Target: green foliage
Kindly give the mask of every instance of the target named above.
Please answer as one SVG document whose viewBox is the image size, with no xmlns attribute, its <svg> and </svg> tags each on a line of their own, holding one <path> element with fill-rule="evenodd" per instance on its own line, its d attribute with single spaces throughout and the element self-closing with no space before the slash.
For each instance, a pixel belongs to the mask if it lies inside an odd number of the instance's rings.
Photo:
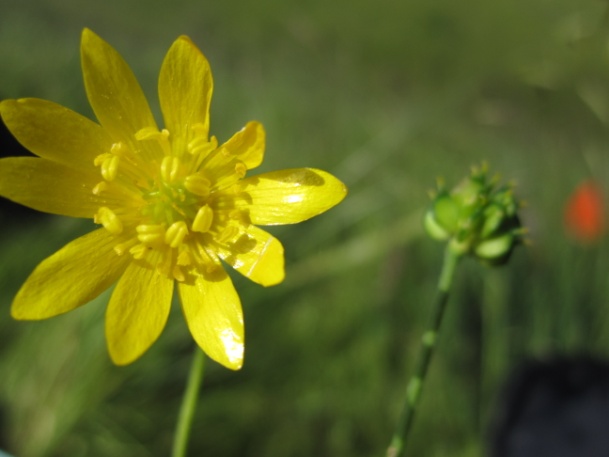
<svg viewBox="0 0 609 457">
<path fill-rule="evenodd" d="M 139 2 L 11 1 L 3 7 L 0 35 L 0 98 L 41 96 L 89 114 L 79 71 L 79 35 L 85 25 L 113 44 L 133 66 L 149 95 L 156 92 L 156 76 L 166 49 L 179 34 L 189 34 L 210 59 L 216 83 L 212 109 L 212 131 L 221 140 L 251 119 L 262 121 L 268 134 L 267 155 L 262 170 L 308 166 L 326 169 L 344 181 L 351 190 L 346 200 L 331 212 L 301 225 L 273 229 L 287 249 L 287 278 L 283 284 L 267 290 L 235 278 L 244 305 L 247 337 L 245 368 L 235 374 L 209 362 L 191 443 L 191 455 L 230 456 L 381 456 L 393 431 L 439 272 L 443 248 L 423 235 L 422 218 L 436 176 L 455 182 L 474 164 L 485 160 L 506 178 L 516 178 L 518 196 L 528 202 L 521 215 L 532 245 L 517 249 L 506 267 L 490 270 L 466 259 L 459 270 L 409 446 L 413 456 L 480 456 L 499 387 L 511 368 L 524 357 L 584 351 L 608 356 L 609 243 L 583 247 L 565 237 L 562 226 L 562 206 L 576 183 L 589 176 L 604 184 L 608 175 L 609 68 L 604 3 L 590 0 L 409 1 L 320 1 L 196 2 L 188 0 Z M 108 359 L 102 328 L 106 295 L 75 312 L 43 322 L 14 322 L 9 315 L 11 297 L 37 263 L 87 227 L 51 217 L 27 224 L 11 220 L 0 238 L 0 415 L 3 419 L 0 446 L 18 457 L 93 456 L 167 456 L 190 359 L 191 342 L 176 302 L 166 333 L 141 360 L 126 368 L 113 367 Z"/>
</svg>

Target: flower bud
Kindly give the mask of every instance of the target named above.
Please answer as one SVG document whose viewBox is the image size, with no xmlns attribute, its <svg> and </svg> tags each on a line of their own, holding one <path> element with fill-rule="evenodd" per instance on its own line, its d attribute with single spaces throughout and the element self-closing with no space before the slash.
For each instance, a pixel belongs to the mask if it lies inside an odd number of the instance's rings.
<svg viewBox="0 0 609 457">
<path fill-rule="evenodd" d="M 470 254 L 491 265 L 498 265 L 506 262 L 514 248 L 522 241 L 523 232 L 517 213 L 520 204 L 514 197 L 511 186 L 496 187 L 497 179 L 488 179 L 487 168 L 474 168 L 470 176 L 464 180 L 450 192 L 442 188 L 439 189 L 424 217 L 424 226 L 427 232 L 432 238 L 442 241 L 448 241 L 457 254 Z"/>
</svg>

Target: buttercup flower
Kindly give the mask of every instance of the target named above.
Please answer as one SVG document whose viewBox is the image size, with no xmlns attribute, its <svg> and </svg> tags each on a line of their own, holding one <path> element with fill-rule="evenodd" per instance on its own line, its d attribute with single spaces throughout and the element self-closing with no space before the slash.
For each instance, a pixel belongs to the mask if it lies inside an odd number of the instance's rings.
<svg viewBox="0 0 609 457">
<path fill-rule="evenodd" d="M 36 156 L 0 159 L 0 195 L 40 211 L 80 218 L 91 218 L 102 227 L 73 241 L 39 264 L 17 294 L 11 307 L 14 319 L 45 319 L 77 308 L 117 283 L 107 307 L 105 328 L 110 356 L 116 364 L 125 365 L 139 358 L 161 334 L 167 320 L 176 283 L 186 322 L 196 342 L 211 358 L 233 370 L 242 366 L 244 337 L 241 303 L 222 262 L 264 287 L 280 283 L 285 276 L 282 243 L 256 225 L 294 224 L 332 208 L 346 196 L 346 187 L 332 175 L 316 169 L 291 169 L 246 177 L 246 172 L 262 163 L 266 135 L 261 124 L 252 121 L 221 146 L 209 133 L 209 109 L 213 84 L 209 65 L 205 57 L 187 37 L 179 37 L 170 48 L 161 67 L 158 89 L 165 128 L 159 129 L 140 87 L 132 72 L 117 51 L 87 28 L 82 33 L 81 56 L 86 93 L 99 124 L 59 105 L 39 99 L 6 100 L 0 103 L 0 114 L 12 134 Z"/>
</svg>

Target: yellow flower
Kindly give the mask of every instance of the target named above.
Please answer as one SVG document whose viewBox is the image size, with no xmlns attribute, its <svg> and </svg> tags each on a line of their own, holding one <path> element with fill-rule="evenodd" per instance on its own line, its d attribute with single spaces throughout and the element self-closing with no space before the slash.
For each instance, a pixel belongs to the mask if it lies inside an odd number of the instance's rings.
<svg viewBox="0 0 609 457">
<path fill-rule="evenodd" d="M 231 280 L 223 268 L 221 260 L 255 282 L 265 286 L 277 284 L 284 279 L 283 247 L 278 240 L 255 225 L 295 224 L 323 212 L 340 202 L 346 194 L 346 187 L 332 175 L 316 169 L 291 169 L 246 177 L 246 172 L 262 163 L 266 135 L 261 124 L 252 121 L 222 145 L 209 135 L 209 111 L 213 82 L 207 59 L 187 37 L 179 37 L 170 48 L 161 67 L 158 90 L 165 128 L 159 129 L 133 72 L 117 52 L 91 30 L 83 30 L 81 46 L 82 67 L 87 95 L 99 124 L 55 103 L 37 99 L 6 100 L 0 103 L 0 114 L 13 135 L 36 156 L 0 159 L 0 195 L 43 212 L 92 219 L 102 227 L 73 241 L 39 264 L 17 294 L 11 307 L 14 319 L 44 319 L 76 309 L 117 282 L 107 308 L 105 328 L 110 356 L 117 365 L 129 364 L 143 354 L 160 335 L 168 318 L 175 282 L 187 324 L 196 342 L 211 358 L 234 370 L 242 366 L 244 337 L 241 304 Z"/>
</svg>

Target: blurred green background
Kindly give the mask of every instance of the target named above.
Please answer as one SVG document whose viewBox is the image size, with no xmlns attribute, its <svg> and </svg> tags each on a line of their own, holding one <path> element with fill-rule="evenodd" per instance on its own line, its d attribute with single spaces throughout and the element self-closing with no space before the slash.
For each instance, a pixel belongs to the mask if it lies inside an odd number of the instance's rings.
<svg viewBox="0 0 609 457">
<path fill-rule="evenodd" d="M 80 74 L 79 43 L 82 28 L 88 26 L 118 49 L 132 67 L 156 107 L 156 78 L 165 52 L 178 35 L 187 33 L 209 58 L 215 78 L 211 131 L 222 141 L 254 118 L 267 128 L 267 155 L 261 170 L 312 166 L 330 171 L 349 185 L 349 197 L 334 210 L 301 225 L 271 229 L 287 248 L 287 277 L 284 283 L 268 290 L 235 276 L 244 306 L 247 332 L 246 363 L 238 373 L 209 362 L 189 455 L 261 457 L 362 456 L 383 455 L 397 419 L 439 271 L 443 247 L 423 235 L 420 220 L 437 176 L 454 185 L 476 163 L 485 160 L 506 179 L 514 179 L 527 204 L 522 217 L 532 245 L 518 249 L 507 267 L 491 270 L 467 259 L 460 268 L 408 450 L 415 456 L 482 456 L 502 381 L 524 357 L 587 352 L 600 356 L 609 355 L 608 240 L 584 247 L 564 235 L 563 205 L 577 184 L 588 178 L 604 185 L 609 171 L 609 72 L 607 2 L 596 0 L 413 0 L 257 1 L 3 0 L 0 6 L 0 98 L 37 97 L 52 100 L 90 116 Z M 143 358 L 125 369 L 111 365 L 105 348 L 103 318 L 108 294 L 72 313 L 43 322 L 14 322 L 9 313 L 12 296 L 37 263 L 75 236 L 89 231 L 91 223 L 49 216 L 34 217 L 5 206 L 0 214 L 0 446 L 18 457 L 57 456 L 118 456 L 148 457 L 168 455 L 193 345 L 177 305 L 161 338 Z"/>
</svg>

